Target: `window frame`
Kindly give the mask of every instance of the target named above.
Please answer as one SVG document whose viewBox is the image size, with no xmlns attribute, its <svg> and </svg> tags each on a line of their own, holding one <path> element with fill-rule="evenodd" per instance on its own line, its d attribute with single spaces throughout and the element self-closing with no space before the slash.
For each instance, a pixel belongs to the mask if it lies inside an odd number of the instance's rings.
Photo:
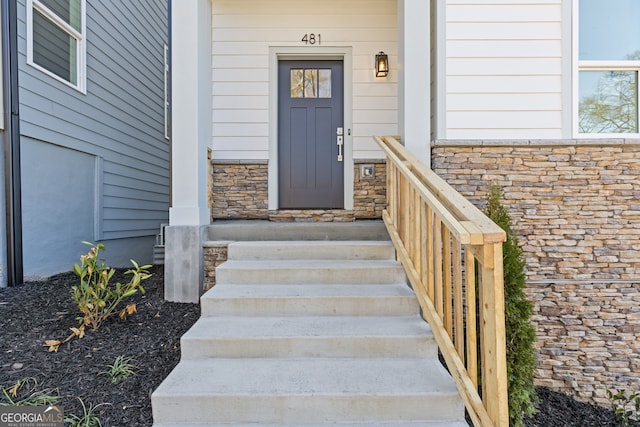
<svg viewBox="0 0 640 427">
<path fill-rule="evenodd" d="M 573 85 L 572 89 L 574 94 L 573 111 L 573 133 L 574 137 L 583 139 L 588 138 L 593 139 L 618 138 L 640 138 L 640 60 L 580 60 L 579 55 L 580 20 L 579 15 L 580 0 L 573 0 L 573 41 L 572 45 L 573 57 Z M 579 118 L 580 98 L 579 82 L 581 71 L 632 71 L 637 73 L 638 84 L 636 90 L 636 95 L 637 103 L 636 108 L 638 116 L 637 118 L 638 132 L 632 133 L 582 133 L 579 128 L 580 116 Z"/>
<path fill-rule="evenodd" d="M 74 28 L 63 20 L 57 15 L 38 0 L 27 0 L 27 64 L 86 95 L 86 0 L 80 0 L 81 14 L 81 31 L 79 32 Z M 68 35 L 76 40 L 76 69 L 77 83 L 75 84 L 61 77 L 33 61 L 33 29 L 34 31 L 33 17 L 34 9 L 43 15 L 47 19 L 67 33 Z"/>
<path fill-rule="evenodd" d="M 170 80 L 171 76 L 170 71 L 170 56 L 169 47 L 166 43 L 163 45 L 164 57 L 164 74 L 164 105 L 164 131 L 166 140 L 171 140 L 171 115 L 170 92 Z"/>
</svg>

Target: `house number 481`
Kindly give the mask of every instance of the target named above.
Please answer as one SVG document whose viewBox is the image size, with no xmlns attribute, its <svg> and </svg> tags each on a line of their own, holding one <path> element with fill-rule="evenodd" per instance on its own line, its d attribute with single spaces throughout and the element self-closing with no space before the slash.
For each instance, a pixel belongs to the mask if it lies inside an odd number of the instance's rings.
<svg viewBox="0 0 640 427">
<path fill-rule="evenodd" d="M 303 36 L 301 40 L 304 43 L 308 45 L 314 45 L 316 44 L 320 45 L 321 43 L 321 34 L 309 33 Z"/>
</svg>

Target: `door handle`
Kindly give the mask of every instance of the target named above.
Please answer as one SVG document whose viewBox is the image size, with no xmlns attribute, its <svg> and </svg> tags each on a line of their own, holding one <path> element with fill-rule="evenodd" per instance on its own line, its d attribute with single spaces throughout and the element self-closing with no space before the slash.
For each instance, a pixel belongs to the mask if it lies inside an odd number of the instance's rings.
<svg viewBox="0 0 640 427">
<path fill-rule="evenodd" d="M 338 162 L 342 162 L 343 161 L 343 157 L 342 150 L 344 144 L 343 135 L 339 134 L 337 137 L 338 153 L 337 160 Z M 341 128 L 338 129 L 341 130 Z"/>
</svg>

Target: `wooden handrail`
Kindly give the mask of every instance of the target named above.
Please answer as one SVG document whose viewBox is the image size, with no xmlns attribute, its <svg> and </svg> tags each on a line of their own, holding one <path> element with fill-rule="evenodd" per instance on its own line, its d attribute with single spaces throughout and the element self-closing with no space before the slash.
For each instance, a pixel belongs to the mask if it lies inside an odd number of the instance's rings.
<svg viewBox="0 0 640 427">
<path fill-rule="evenodd" d="M 459 193 L 421 162 L 393 137 L 374 137 L 387 156 L 387 207 L 382 217 L 422 309 L 423 316 L 430 325 L 443 357 L 463 399 L 475 427 L 509 427 L 504 308 L 502 245 L 506 238 L 505 232 Z"/>
</svg>

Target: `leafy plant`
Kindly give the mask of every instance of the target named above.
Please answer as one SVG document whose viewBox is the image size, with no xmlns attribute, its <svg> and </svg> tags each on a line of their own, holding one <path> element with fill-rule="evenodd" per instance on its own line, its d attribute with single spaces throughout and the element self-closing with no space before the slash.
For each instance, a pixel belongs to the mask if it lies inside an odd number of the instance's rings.
<svg viewBox="0 0 640 427">
<path fill-rule="evenodd" d="M 0 406 L 35 406 L 52 405 L 61 398 L 52 394 L 54 390 L 36 391 L 37 385 L 37 379 L 30 377 L 28 378 L 21 379 L 8 389 L 4 388 L 2 390 L 3 398 L 0 402 Z"/>
<path fill-rule="evenodd" d="M 640 392 L 635 392 L 628 394 L 623 390 L 618 389 L 615 393 L 610 390 L 606 391 L 608 399 L 611 401 L 612 407 L 617 419 L 620 423 L 622 427 L 640 427 Z"/>
<path fill-rule="evenodd" d="M 109 366 L 109 370 L 101 373 L 109 375 L 110 379 L 112 383 L 117 383 L 135 374 L 136 365 L 132 364 L 133 358 L 121 355 L 117 356 L 113 364 Z"/>
<path fill-rule="evenodd" d="M 123 308 L 119 308 L 124 299 L 140 292 L 146 292 L 140 283 L 151 276 L 148 270 L 151 266 L 147 265 L 140 266 L 132 259 L 133 268 L 124 273 L 132 276 L 128 283 L 117 282 L 114 286 L 109 283 L 116 271 L 115 269 L 107 267 L 103 260 L 99 259 L 100 252 L 105 250 L 105 246 L 101 243 L 95 244 L 88 242 L 82 242 L 91 247 L 88 253 L 80 257 L 81 265 L 75 264 L 73 270 L 80 280 L 78 285 L 72 287 L 72 298 L 83 316 L 78 317 L 80 326 L 71 328 L 71 333 L 65 340 L 47 340 L 44 345 L 48 347 L 50 352 L 56 352 L 60 345 L 75 337 L 82 338 L 85 333 L 85 328 L 89 327 L 94 331 L 98 330 L 104 321 L 117 314 L 123 319 L 136 312 L 136 304 L 129 304 Z"/>
<path fill-rule="evenodd" d="M 534 383 L 534 376 L 537 363 L 535 346 L 536 338 L 536 331 L 531 319 L 533 308 L 531 303 L 526 297 L 524 290 L 526 284 L 525 265 L 524 257 L 516 237 L 511 228 L 511 216 L 501 202 L 502 192 L 498 186 L 493 186 L 488 193 L 486 214 L 490 218 L 506 232 L 506 241 L 503 246 L 503 268 L 504 278 L 505 312 L 509 412 L 510 426 L 515 427 L 521 427 L 525 416 L 532 415 L 536 410 L 535 405 L 537 398 Z"/>
<path fill-rule="evenodd" d="M 97 426 L 102 427 L 101 421 L 96 414 L 96 410 L 100 407 L 107 404 L 102 403 L 94 406 L 90 403 L 88 409 L 84 402 L 81 398 L 78 398 L 83 409 L 83 414 L 80 416 L 73 414 L 68 415 L 65 419 L 65 423 L 68 423 L 69 427 L 90 427 Z"/>
</svg>

